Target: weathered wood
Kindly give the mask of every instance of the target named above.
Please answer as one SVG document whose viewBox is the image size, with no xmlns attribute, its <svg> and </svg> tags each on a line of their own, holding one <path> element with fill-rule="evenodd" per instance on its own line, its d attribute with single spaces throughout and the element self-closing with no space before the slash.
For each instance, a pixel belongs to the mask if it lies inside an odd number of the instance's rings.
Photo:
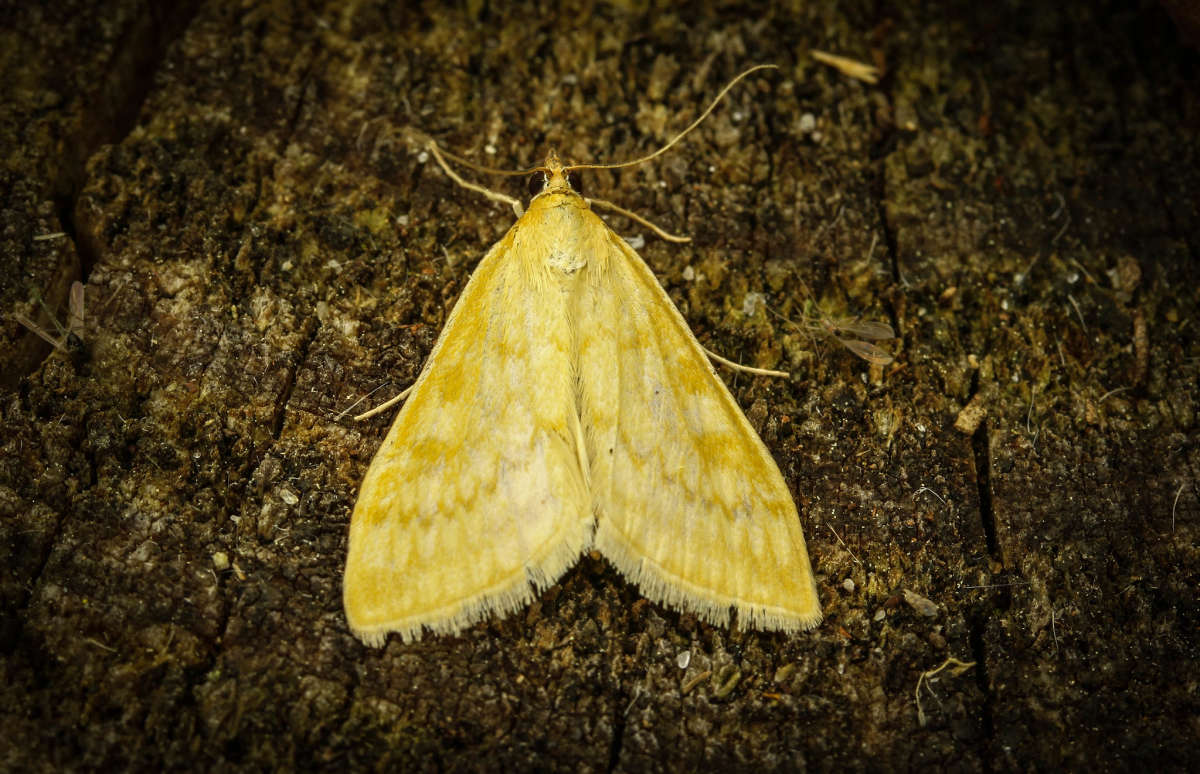
<svg viewBox="0 0 1200 774">
<path fill-rule="evenodd" d="M 627 770 L 666 769 L 1196 767 L 1200 469 L 1196 408 L 1200 365 L 1198 63 L 1157 7 L 959 4 L 924 13 L 851 6 L 650 10 L 614 7 L 459 11 L 377 6 L 208 4 L 159 17 L 135 3 L 4 11 L 4 60 L 2 303 L 11 309 L 37 291 L 58 305 L 77 269 L 87 282 L 86 359 L 40 353 L 12 323 L 3 360 L 12 388 L 0 396 L 0 728 L 0 768 L 331 768 Z M 552 147 L 574 160 L 618 161 L 644 153 L 680 129 L 728 78 L 760 60 L 783 68 L 740 87 L 695 136 L 652 166 L 589 176 L 586 187 L 695 240 L 674 246 L 615 216 L 618 231 L 648 237 L 642 252 L 706 346 L 750 364 L 791 370 L 791 381 L 725 375 L 795 489 L 827 613 L 821 628 L 799 637 L 722 630 L 647 602 L 600 558 L 588 557 L 520 615 L 478 625 L 462 636 L 367 650 L 348 633 L 339 602 L 347 523 L 358 485 L 389 418 L 355 425 L 344 411 L 363 394 L 389 395 L 414 379 L 458 290 L 513 215 L 452 185 L 412 139 L 418 131 L 490 166 L 527 167 Z M 895 364 L 874 368 L 784 322 L 802 315 L 808 287 L 827 312 L 886 319 L 900 331 Z M 884 78 L 872 87 L 810 60 L 811 47 L 881 63 Z M 922 686 L 923 726 L 914 697 L 920 677 L 951 657 L 978 665 Z M 977 422 L 954 424 L 966 405 L 987 411 Z"/>
</svg>

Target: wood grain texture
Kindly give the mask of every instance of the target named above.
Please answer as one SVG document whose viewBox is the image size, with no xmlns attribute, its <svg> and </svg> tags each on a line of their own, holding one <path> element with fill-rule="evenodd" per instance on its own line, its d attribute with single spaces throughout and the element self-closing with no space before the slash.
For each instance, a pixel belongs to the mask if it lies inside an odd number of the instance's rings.
<svg viewBox="0 0 1200 774">
<path fill-rule="evenodd" d="M 200 4 L 179 23 L 161 24 L 148 3 L 11 4 L 1 11 L 0 291 L 23 304 L 40 281 L 78 271 L 87 283 L 86 364 L 51 355 L 29 366 L 0 400 L 0 770 L 334 769 L 627 771 L 720 769 L 1197 770 L 1196 707 L 1200 337 L 1200 174 L 1196 56 L 1156 4 L 754 5 L 527 4 L 502 15 L 495 4 Z M 826 619 L 805 634 L 731 631 L 650 601 L 602 557 L 589 553 L 518 613 L 439 638 L 366 649 L 345 626 L 340 579 L 354 497 L 388 422 L 357 425 L 341 414 L 358 398 L 412 383 L 484 250 L 504 235 L 512 215 L 450 185 L 408 133 L 416 129 L 477 160 L 511 169 L 539 162 L 551 146 L 567 159 L 631 159 L 669 139 L 723 82 L 754 61 L 781 64 L 777 79 L 757 79 L 668 157 L 637 171 L 589 173 L 585 188 L 695 240 L 683 247 L 652 240 L 641 226 L 606 217 L 619 236 L 647 238 L 639 251 L 702 344 L 742 362 L 791 370 L 792 383 L 734 376 L 727 384 L 796 495 Z M 888 321 L 900 337 L 880 370 L 775 318 L 803 316 L 801 279 L 827 314 Z M 806 57 L 812 47 L 879 65 L 880 83 L 871 87 Z M 920 725 L 913 695 L 919 678 L 951 656 L 979 666 L 931 684 Z M 987 414 L 967 437 L 952 422 L 980 394 Z"/>
</svg>

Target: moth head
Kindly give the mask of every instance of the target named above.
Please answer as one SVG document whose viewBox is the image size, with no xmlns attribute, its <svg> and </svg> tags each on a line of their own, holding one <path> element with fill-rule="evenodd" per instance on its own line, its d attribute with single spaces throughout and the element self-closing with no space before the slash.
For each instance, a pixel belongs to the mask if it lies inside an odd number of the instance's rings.
<svg viewBox="0 0 1200 774">
<path fill-rule="evenodd" d="M 547 175 L 543 170 L 539 169 L 531 174 L 528 179 L 528 191 L 531 198 L 536 196 L 544 191 L 547 181 Z"/>
<path fill-rule="evenodd" d="M 545 192 L 562 192 L 571 191 L 577 194 L 582 194 L 579 178 L 575 167 L 563 164 L 555 151 L 551 149 L 543 166 L 535 168 L 529 178 L 529 189 L 531 196 L 535 197 Z"/>
<path fill-rule="evenodd" d="M 535 197 L 548 189 L 552 180 L 551 173 L 542 169 L 538 169 L 531 174 L 528 179 L 528 188 L 531 198 Z M 578 170 L 574 170 L 568 167 L 561 171 L 562 178 L 568 188 L 581 196 L 583 195 L 582 175 Z M 554 188 L 561 188 L 561 184 L 556 184 Z"/>
</svg>

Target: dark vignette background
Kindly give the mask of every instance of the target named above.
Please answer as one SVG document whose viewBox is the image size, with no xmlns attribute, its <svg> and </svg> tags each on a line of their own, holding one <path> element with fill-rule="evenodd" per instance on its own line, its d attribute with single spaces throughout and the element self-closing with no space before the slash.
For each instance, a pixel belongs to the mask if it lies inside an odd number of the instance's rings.
<svg viewBox="0 0 1200 774">
<path fill-rule="evenodd" d="M 1200 182 L 1195 11 L 1177 1 L 1178 26 L 1158 3 L 945 3 L 920 12 L 875 3 L 662 5 L 634 3 L 535 5 L 160 3 L 113 1 L 0 6 L 0 305 L 38 315 L 40 296 L 61 320 L 70 282 L 88 283 L 83 352 L 55 353 L 6 316 L 0 324 L 0 761 L 4 770 L 381 768 L 442 770 L 953 769 L 970 770 L 1196 768 L 1200 719 L 1197 589 Z M 513 214 L 449 183 L 412 140 L 414 129 L 491 166 L 526 167 L 552 146 L 572 159 L 621 160 L 646 152 L 684 126 L 727 79 L 758 61 L 780 64 L 779 74 L 751 78 L 689 141 L 652 166 L 589 178 L 590 189 L 695 240 L 674 246 L 615 216 L 619 233 L 647 238 L 642 252 L 705 345 L 750 364 L 791 370 L 790 382 L 724 374 L 794 488 L 817 571 L 827 621 L 802 637 L 726 631 L 647 602 L 600 558 L 586 557 L 523 613 L 449 637 L 369 651 L 348 634 L 339 602 L 349 508 L 388 418 L 357 426 L 342 411 L 371 389 L 389 393 L 411 382 L 474 263 L 511 223 Z M 896 326 L 895 364 L 876 369 L 782 321 L 801 316 L 807 291 L 831 314 L 862 314 Z M 882 66 L 877 86 L 851 80 L 807 56 L 818 47 Z M 950 656 L 977 665 L 919 687 L 918 678 Z M 987 412 L 979 424 L 954 423 L 966 406 Z"/>
</svg>

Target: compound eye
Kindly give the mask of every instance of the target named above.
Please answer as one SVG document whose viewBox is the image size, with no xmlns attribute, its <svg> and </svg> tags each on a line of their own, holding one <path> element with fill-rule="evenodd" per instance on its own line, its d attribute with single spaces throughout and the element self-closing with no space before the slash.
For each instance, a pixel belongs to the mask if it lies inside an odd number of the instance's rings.
<svg viewBox="0 0 1200 774">
<path fill-rule="evenodd" d="M 537 171 L 530 175 L 528 179 L 528 185 L 530 196 L 535 196 L 541 193 L 545 187 L 546 181 L 545 173 L 541 171 Z"/>
<path fill-rule="evenodd" d="M 568 182 L 574 191 L 582 197 L 584 194 L 583 178 L 581 172 L 577 170 L 573 170 L 568 173 Z"/>
</svg>

